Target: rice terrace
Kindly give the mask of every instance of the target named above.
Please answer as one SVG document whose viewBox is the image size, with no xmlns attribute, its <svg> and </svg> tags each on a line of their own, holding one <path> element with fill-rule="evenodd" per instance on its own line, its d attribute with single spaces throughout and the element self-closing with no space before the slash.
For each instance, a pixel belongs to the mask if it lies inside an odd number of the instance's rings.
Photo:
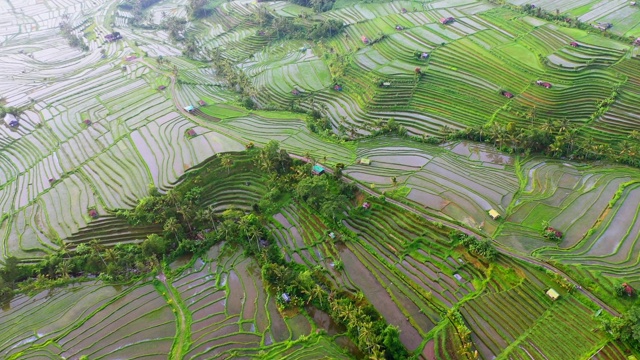
<svg viewBox="0 0 640 360">
<path fill-rule="evenodd" d="M 627 0 L 277 0 L 0 0 L 0 359 L 390 359 L 467 360 L 484 359 L 631 360 L 640 359 L 640 4 Z"/>
</svg>

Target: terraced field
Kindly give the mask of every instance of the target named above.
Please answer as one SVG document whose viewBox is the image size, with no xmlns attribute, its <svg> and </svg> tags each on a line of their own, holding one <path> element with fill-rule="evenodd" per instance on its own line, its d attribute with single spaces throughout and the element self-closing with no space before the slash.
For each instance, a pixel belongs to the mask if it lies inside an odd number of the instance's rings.
<svg viewBox="0 0 640 360">
<path fill-rule="evenodd" d="M 0 4 L 0 105 L 11 112 L 0 125 L 0 263 L 12 255 L 27 264 L 48 258 L 58 250 L 71 251 L 96 239 L 101 246 L 135 243 L 164 230 L 158 223 L 134 228 L 115 213 L 133 207 L 154 188 L 163 195 L 200 167 L 218 164 L 202 195 L 202 203 L 218 215 L 232 208 L 250 212 L 274 189 L 268 178 L 240 151 L 275 140 L 289 153 L 327 166 L 344 165 L 342 175 L 366 188 L 345 206 L 344 220 L 336 224 L 294 196 L 264 222 L 287 262 L 322 272 L 327 282 L 358 302 L 369 301 L 388 323 L 398 327 L 403 347 L 424 359 L 503 358 L 526 359 L 625 359 L 631 350 L 598 330 L 598 308 L 578 292 L 565 291 L 553 275 L 502 255 L 490 264 L 450 241 L 448 223 L 492 240 L 505 251 L 557 265 L 599 296 L 623 282 L 640 288 L 640 225 L 638 217 L 640 170 L 616 164 L 547 158 L 520 148 L 521 135 L 541 129 L 565 142 L 560 146 L 588 148 L 586 160 L 619 152 L 625 163 L 637 162 L 640 125 L 640 50 L 631 43 L 640 35 L 640 8 L 625 1 L 568 0 L 536 2 L 537 7 L 567 18 L 551 22 L 517 7 L 473 0 L 359 2 L 338 0 L 324 13 L 287 2 L 211 1 L 212 12 L 205 19 L 189 20 L 190 7 L 187 0 L 161 0 L 144 9 L 141 23 L 134 10 L 110 0 L 50 0 L 35 2 L 6 1 Z M 96 280 L 29 296 L 20 293 L 0 311 L 0 357 L 9 359 L 66 358 L 250 358 L 293 359 L 366 357 L 344 325 L 308 303 L 294 311 L 283 311 L 281 295 L 269 291 L 256 260 L 221 242 L 202 257 L 157 266 L 156 273 L 135 284 L 112 286 Z M 320 40 L 266 34 L 258 11 L 264 11 L 276 21 L 316 24 L 332 19 L 344 24 L 339 33 Z M 165 22 L 169 16 L 185 20 L 186 41 L 178 41 Z M 472 127 L 480 130 L 480 142 L 455 141 L 452 133 Z M 562 231 L 562 241 L 552 242 L 540 235 L 547 225 Z M 311 132 L 309 122 L 315 114 L 327 119 L 329 128 Z M 607 31 L 572 26 L 575 18 L 586 24 L 612 23 Z M 240 81 L 230 80 L 212 56 L 227 64 Z M 60 31 L 62 22 L 68 23 L 68 37 L 78 39 L 74 47 Z M 560 299 L 552 302 L 545 293 L 550 287 L 560 291 Z M 115 30 L 124 38 L 110 43 L 103 39 Z M 223 166 L 219 158 L 230 153 L 234 162 Z M 383 135 L 391 122 L 398 126 L 393 135 Z"/>
</svg>

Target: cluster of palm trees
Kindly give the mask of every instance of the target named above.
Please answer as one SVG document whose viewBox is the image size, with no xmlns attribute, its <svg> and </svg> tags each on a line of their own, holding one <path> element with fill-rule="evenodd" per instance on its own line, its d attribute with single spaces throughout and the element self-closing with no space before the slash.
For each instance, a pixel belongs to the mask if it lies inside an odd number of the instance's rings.
<svg viewBox="0 0 640 360">
<path fill-rule="evenodd" d="M 537 127 L 533 126 L 521 127 L 512 122 L 505 125 L 495 122 L 489 126 L 472 127 L 457 131 L 445 126 L 440 130 L 444 140 L 463 139 L 491 143 L 504 151 L 516 154 L 521 153 L 543 153 L 549 156 L 588 160 L 609 159 L 613 161 L 635 166 L 640 166 L 640 160 L 638 156 L 640 149 L 640 134 L 637 130 L 631 131 L 625 139 L 613 144 L 601 141 L 597 141 L 591 136 L 586 135 L 566 118 L 558 121 L 547 120 Z"/>
</svg>

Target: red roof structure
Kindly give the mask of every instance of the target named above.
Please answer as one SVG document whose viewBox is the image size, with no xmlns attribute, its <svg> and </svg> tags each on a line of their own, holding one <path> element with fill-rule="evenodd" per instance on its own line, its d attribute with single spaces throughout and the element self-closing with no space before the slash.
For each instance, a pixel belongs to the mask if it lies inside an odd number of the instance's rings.
<svg viewBox="0 0 640 360">
<path fill-rule="evenodd" d="M 634 289 L 627 283 L 623 283 L 622 286 L 624 288 L 624 292 L 630 297 L 634 294 Z"/>
<path fill-rule="evenodd" d="M 362 206 L 363 208 L 363 209 L 367 210 L 371 208 L 371 204 L 369 202 L 365 202 L 365 204 L 364 202 Z"/>
<path fill-rule="evenodd" d="M 402 8 L 401 11 L 401 13 L 405 14 L 406 12 L 407 14 L 407 9 L 406 8 Z"/>
<path fill-rule="evenodd" d="M 88 213 L 90 217 L 94 219 L 98 218 L 99 214 L 98 213 L 95 209 L 93 209 L 89 210 L 89 213 Z"/>
<path fill-rule="evenodd" d="M 543 82 L 540 80 L 536 81 L 536 83 L 537 85 L 542 86 L 548 89 L 549 88 L 553 87 L 552 86 L 551 84 L 547 82 Z"/>
<path fill-rule="evenodd" d="M 333 89 L 337 91 L 342 91 L 342 86 L 338 84 L 337 84 L 335 85 L 334 85 Z"/>
<path fill-rule="evenodd" d="M 512 98 L 515 96 L 511 93 L 506 91 L 504 91 L 503 90 L 502 95 L 508 98 Z"/>
<path fill-rule="evenodd" d="M 365 44 L 368 44 L 369 43 L 369 39 L 366 36 L 362 35 L 361 37 L 361 41 Z"/>
<path fill-rule="evenodd" d="M 92 123 L 90 119 L 87 119 L 83 120 L 83 122 L 85 125 L 90 126 L 92 125 Z"/>
<path fill-rule="evenodd" d="M 198 100 L 198 104 L 201 106 L 206 106 L 206 102 L 202 100 Z"/>
<path fill-rule="evenodd" d="M 442 18 L 439 20 L 441 24 L 445 25 L 450 23 L 456 20 L 454 19 L 456 18 L 450 17 L 446 18 Z"/>
<path fill-rule="evenodd" d="M 574 41 L 569 44 L 573 47 L 579 47 L 579 44 L 576 42 Z"/>
<path fill-rule="evenodd" d="M 197 134 L 195 130 L 193 129 L 189 129 L 187 132 L 187 136 L 192 137 L 196 136 Z"/>
<path fill-rule="evenodd" d="M 157 89 L 161 91 L 165 90 L 166 88 L 166 86 L 164 85 L 162 85 L 157 88 Z"/>
</svg>

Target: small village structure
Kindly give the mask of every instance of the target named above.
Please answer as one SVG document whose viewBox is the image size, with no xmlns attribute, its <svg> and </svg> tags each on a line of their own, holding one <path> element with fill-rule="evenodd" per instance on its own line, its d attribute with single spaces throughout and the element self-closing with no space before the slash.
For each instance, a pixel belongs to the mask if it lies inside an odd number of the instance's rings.
<svg viewBox="0 0 640 360">
<path fill-rule="evenodd" d="M 19 121 L 15 115 L 7 113 L 4 118 L 4 120 L 5 124 L 13 128 L 15 128 L 19 126 Z"/>
<path fill-rule="evenodd" d="M 542 86 L 546 88 L 547 88 L 547 89 L 552 87 L 552 84 L 548 83 L 549 82 L 544 82 L 540 80 L 536 81 L 536 83 L 537 85 Z"/>
<path fill-rule="evenodd" d="M 312 174 L 315 175 L 320 175 L 324 174 L 325 170 L 321 165 L 320 165 L 317 164 L 312 167 Z"/>
<path fill-rule="evenodd" d="M 455 21 L 455 19 L 456 18 L 452 17 L 451 17 L 444 18 L 444 17 L 439 20 L 441 24 L 446 25 L 451 23 Z"/>
<path fill-rule="evenodd" d="M 547 289 L 546 295 L 554 301 L 556 301 L 560 296 L 560 295 L 557 291 L 552 288 L 551 287 L 548 291 Z"/>
<path fill-rule="evenodd" d="M 613 27 L 613 24 L 604 22 L 606 23 L 604 23 L 600 22 L 593 26 L 602 31 L 605 31 Z"/>
<path fill-rule="evenodd" d="M 494 220 L 496 220 L 500 218 L 500 213 L 499 213 L 494 209 L 490 209 L 489 212 L 490 217 Z"/>
<path fill-rule="evenodd" d="M 114 32 L 106 35 L 105 36 L 105 41 L 110 42 L 114 42 L 119 40 L 123 38 L 119 32 Z"/>
</svg>

